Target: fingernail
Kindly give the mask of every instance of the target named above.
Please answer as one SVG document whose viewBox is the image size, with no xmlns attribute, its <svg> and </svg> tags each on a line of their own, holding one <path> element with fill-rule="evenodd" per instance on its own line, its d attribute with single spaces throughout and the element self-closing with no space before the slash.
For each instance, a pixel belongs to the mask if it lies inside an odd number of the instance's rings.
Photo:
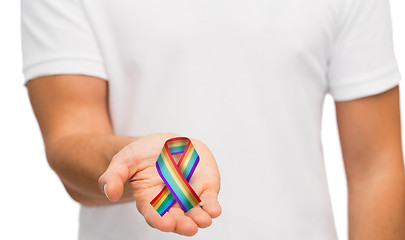
<svg viewBox="0 0 405 240">
<path fill-rule="evenodd" d="M 110 200 L 110 199 L 106 191 L 107 184 L 104 184 L 103 189 L 106 196 L 109 200 Z"/>
</svg>

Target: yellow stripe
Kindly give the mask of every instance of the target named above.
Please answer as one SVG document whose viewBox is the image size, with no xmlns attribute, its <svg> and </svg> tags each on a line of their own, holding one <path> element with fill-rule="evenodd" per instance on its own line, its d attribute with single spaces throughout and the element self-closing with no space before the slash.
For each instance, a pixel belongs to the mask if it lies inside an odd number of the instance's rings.
<svg viewBox="0 0 405 240">
<path fill-rule="evenodd" d="M 188 144 L 188 141 L 180 140 L 182 141 L 176 141 L 168 143 L 167 145 L 170 147 L 183 146 Z"/>
<path fill-rule="evenodd" d="M 174 144 L 168 144 L 168 146 L 169 148 L 178 147 L 186 146 L 188 144 L 176 143 Z"/>
<path fill-rule="evenodd" d="M 190 145 L 187 151 L 184 153 L 185 155 L 182 162 L 179 167 L 179 169 L 183 172 L 187 165 L 190 159 L 190 153 L 192 153 L 192 151 L 194 148 Z"/>
<path fill-rule="evenodd" d="M 154 206 L 160 206 L 169 194 L 170 192 L 170 191 L 167 187 L 164 193 L 165 194 L 162 194 L 161 198 L 157 204 Z"/>
<path fill-rule="evenodd" d="M 168 168 L 167 168 L 175 181 L 189 201 L 192 202 L 189 198 L 187 193 L 186 186 L 182 180 L 178 175 L 178 173 L 177 171 L 173 171 L 172 167 L 169 166 L 173 166 L 172 162 L 171 162 L 170 158 L 167 153 L 166 149 L 164 149 L 164 153 L 162 157 L 163 159 L 169 167 Z"/>
<path fill-rule="evenodd" d="M 185 154 L 187 155 L 183 156 L 187 159 L 183 159 L 184 165 L 182 164 L 184 167 L 182 168 L 185 168 L 190 161 L 190 160 L 195 149 L 191 143 L 190 145 L 187 152 Z M 190 194 L 195 201 L 193 202 L 196 204 L 198 204 L 198 201 L 193 194 Z"/>
<path fill-rule="evenodd" d="M 186 186 L 183 181 L 182 181 L 178 175 L 177 171 L 175 172 L 173 172 L 172 167 L 168 167 L 168 169 L 173 178 L 177 184 L 183 192 L 186 197 L 189 201 L 191 203 L 194 205 L 198 203 L 198 202 L 192 194 L 188 194 L 188 191 L 186 190 Z M 169 165 L 173 166 L 173 165 L 167 152 L 165 148 L 164 149 L 164 153 L 162 157 L 168 166 Z M 190 198 L 190 195 L 192 195 L 192 197 L 193 199 Z"/>
<path fill-rule="evenodd" d="M 173 140 L 168 142 L 168 144 L 173 143 L 184 142 L 188 142 L 188 140 L 186 139 L 181 139 L 179 140 Z"/>
</svg>

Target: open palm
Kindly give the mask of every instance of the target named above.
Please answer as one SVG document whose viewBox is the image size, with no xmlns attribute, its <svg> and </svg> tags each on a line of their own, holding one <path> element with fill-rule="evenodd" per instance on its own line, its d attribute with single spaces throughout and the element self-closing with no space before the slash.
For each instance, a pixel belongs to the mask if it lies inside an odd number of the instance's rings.
<svg viewBox="0 0 405 240">
<path fill-rule="evenodd" d="M 196 234 L 199 226 L 201 228 L 208 227 L 211 223 L 213 218 L 218 217 L 221 213 L 221 208 L 217 199 L 220 186 L 220 178 L 216 162 L 212 154 L 206 145 L 197 139 L 190 138 L 191 141 L 200 157 L 200 160 L 189 182 L 189 183 L 201 200 L 200 204 L 191 209 L 185 214 L 177 202 L 171 208 L 162 218 L 149 202 L 161 191 L 165 185 L 158 173 L 155 165 L 164 143 L 167 139 L 179 136 L 181 136 L 173 133 L 160 133 L 147 135 L 130 144 L 120 151 L 112 160 L 107 170 L 100 178 L 99 183 L 104 189 L 110 200 L 117 201 L 121 196 L 123 191 L 124 183 L 127 183 L 132 190 L 138 211 L 143 215 L 146 221 L 150 226 L 166 232 L 170 231 L 189 236 Z M 172 155 L 177 163 L 181 154 Z"/>
</svg>

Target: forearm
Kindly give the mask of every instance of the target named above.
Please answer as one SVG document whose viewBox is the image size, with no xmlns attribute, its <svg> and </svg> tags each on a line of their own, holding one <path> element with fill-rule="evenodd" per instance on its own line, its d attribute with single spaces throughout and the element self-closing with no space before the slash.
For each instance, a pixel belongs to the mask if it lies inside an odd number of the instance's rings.
<svg viewBox="0 0 405 240">
<path fill-rule="evenodd" d="M 405 178 L 403 166 L 388 166 L 366 172 L 360 176 L 348 180 L 349 198 L 349 240 L 379 240 L 383 239 L 396 240 L 405 240 Z"/>
<path fill-rule="evenodd" d="M 98 179 L 107 168 L 111 159 L 118 152 L 124 147 L 138 138 L 109 135 L 73 135 L 59 138 L 51 142 L 46 142 L 46 149 L 48 161 L 51 167 L 57 174 L 63 183 L 66 189 L 73 199 L 84 205 L 99 205 L 112 204 L 100 190 L 97 183 Z M 132 193 L 126 188 L 120 202 L 132 201 Z"/>
<path fill-rule="evenodd" d="M 72 198 L 84 205 L 92 205 L 111 204 L 98 188 L 98 179 L 107 168 L 114 155 L 127 145 L 137 139 L 129 137 L 114 136 L 108 109 L 108 82 L 100 78 L 83 75 L 49 75 L 28 81 L 27 86 L 32 106 L 40 127 L 45 145 L 48 161 L 53 170 L 57 173 Z M 128 201 L 133 198 L 127 190 L 121 201 Z"/>
</svg>

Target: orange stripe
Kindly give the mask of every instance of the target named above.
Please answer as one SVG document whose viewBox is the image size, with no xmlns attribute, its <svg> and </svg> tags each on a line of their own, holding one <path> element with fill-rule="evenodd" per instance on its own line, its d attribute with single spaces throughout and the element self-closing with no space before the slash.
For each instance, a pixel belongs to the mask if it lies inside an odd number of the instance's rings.
<svg viewBox="0 0 405 240">
<path fill-rule="evenodd" d="M 156 205 L 165 194 L 163 194 L 167 191 L 171 191 L 165 186 L 161 191 L 159 194 L 157 199 L 154 199 L 153 203 L 152 204 L 153 206 L 157 206 Z M 180 169 L 184 168 L 185 167 L 184 165 L 187 159 L 184 159 L 185 156 L 187 156 L 187 154 L 185 154 L 180 164 Z M 190 149 L 194 149 L 192 147 L 192 145 L 190 145 L 187 152 L 186 153 L 190 152 Z M 176 140 L 179 141 L 187 141 L 185 140 Z M 187 186 L 185 186 L 185 189 L 187 189 Z M 175 142 L 177 141 L 172 141 Z M 164 190 L 166 191 L 163 191 Z"/>
<path fill-rule="evenodd" d="M 165 189 L 160 200 L 155 202 L 157 203 L 155 205 L 158 207 L 156 208 L 160 207 L 160 206 L 166 199 L 169 195 L 170 193 L 170 191 L 167 187 L 166 190 Z M 159 203 L 160 201 L 160 205 Z"/>
<path fill-rule="evenodd" d="M 156 206 L 158 202 L 162 199 L 166 192 L 170 190 L 165 186 L 161 191 L 158 198 L 154 200 L 155 201 L 151 204 L 154 206 Z"/>
<path fill-rule="evenodd" d="M 192 193 L 190 191 L 188 187 L 185 183 L 183 179 L 182 179 L 177 171 L 173 166 L 173 164 L 165 148 L 164 153 L 165 157 L 166 157 L 165 161 L 167 161 L 167 162 L 173 170 L 173 173 L 176 175 L 173 177 L 176 177 L 179 183 L 183 187 L 185 192 L 180 188 L 180 192 L 181 191 L 190 198 L 188 201 L 192 200 L 191 204 L 193 204 L 192 202 L 196 203 L 196 200 Z"/>
<path fill-rule="evenodd" d="M 184 155 L 179 166 L 180 171 L 183 171 L 186 166 L 186 165 L 189 161 L 187 160 L 190 158 L 186 158 L 190 152 L 190 151 L 194 150 L 194 149 L 190 143 L 190 146 L 188 147 L 187 152 L 182 153 L 184 154 Z"/>
<path fill-rule="evenodd" d="M 191 144 L 186 153 L 185 151 L 184 156 L 181 163 L 180 164 L 180 170 L 184 170 L 186 163 L 187 165 L 188 159 L 189 158 L 186 158 L 190 152 L 194 150 L 193 146 Z M 165 185 L 164 189 L 162 189 L 158 196 L 158 198 L 153 201 L 152 205 L 155 207 L 159 202 L 165 195 L 166 192 L 171 190 L 169 190 Z M 186 188 L 184 189 L 187 189 L 187 185 Z M 196 200 L 195 197 L 194 200 Z"/>
<path fill-rule="evenodd" d="M 188 141 L 186 140 L 175 140 L 177 141 L 172 141 L 167 143 L 168 147 L 169 146 L 173 144 L 178 144 L 178 143 L 182 144 L 187 145 Z"/>
<path fill-rule="evenodd" d="M 183 187 L 186 191 L 187 192 L 183 194 L 187 194 L 193 200 L 194 204 L 198 204 L 199 201 L 197 199 L 194 194 L 190 191 L 188 186 L 187 186 L 183 180 L 184 177 L 183 175 L 180 176 L 176 169 L 174 170 L 174 171 L 177 177 L 177 178 L 182 185 Z M 169 163 L 173 170 L 175 168 L 172 161 L 171 162 L 170 157 L 168 153 L 164 147 L 164 154 L 167 159 L 168 164 Z M 190 149 L 189 147 L 188 151 Z M 181 177 L 182 176 L 183 176 L 183 178 Z"/>
</svg>

